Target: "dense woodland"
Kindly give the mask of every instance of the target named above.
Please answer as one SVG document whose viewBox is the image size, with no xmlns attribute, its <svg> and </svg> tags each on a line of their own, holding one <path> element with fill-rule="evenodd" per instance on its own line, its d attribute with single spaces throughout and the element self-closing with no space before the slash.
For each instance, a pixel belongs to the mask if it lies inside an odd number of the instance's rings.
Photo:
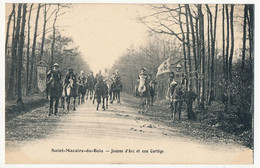
<svg viewBox="0 0 260 168">
<path fill-rule="evenodd" d="M 6 67 L 5 76 L 6 100 L 16 100 L 19 106 L 23 106 L 23 97 L 37 93 L 37 76 L 36 68 L 39 63 L 42 62 L 47 65 L 47 70 L 51 69 L 54 63 L 59 63 L 63 78 L 69 67 L 70 68 L 74 68 L 75 72 L 79 74 L 80 70 L 82 70 L 88 73 L 90 69 L 87 63 L 85 63 L 80 52 L 71 37 L 61 36 L 63 28 L 56 25 L 60 17 L 67 12 L 65 11 L 73 6 L 69 4 L 24 4 L 7 4 L 6 7 L 11 9 L 9 15 L 6 15 L 6 26 L 5 53 Z"/>
<path fill-rule="evenodd" d="M 156 77 L 157 69 L 162 62 L 170 58 L 173 72 L 178 62 L 182 65 L 182 71 L 188 79 L 190 88 L 191 86 L 198 96 L 195 104 L 195 108 L 206 113 L 209 106 L 218 103 L 224 105 L 223 112 L 218 115 L 219 119 L 223 118 L 227 114 L 232 114 L 232 118 L 231 122 L 235 121 L 247 127 L 246 130 L 251 130 L 254 104 L 254 19 L 254 5 L 215 4 L 172 4 L 170 5 L 160 4 L 154 5 L 145 5 L 148 9 L 144 14 L 141 11 L 137 21 L 146 26 L 150 34 L 145 44 L 141 46 L 136 46 L 132 45 L 115 63 L 109 71 L 111 73 L 118 69 L 122 75 L 123 90 L 132 94 L 134 93 L 134 88 L 137 82 L 137 76 L 141 67 L 145 67 L 157 82 L 156 91 L 156 96 L 157 100 L 164 99 L 167 89 L 167 81 L 170 75 L 166 73 Z M 85 63 L 81 54 L 78 48 L 71 37 L 62 36 L 62 28 L 56 25 L 60 16 L 66 13 L 65 11 L 73 6 L 69 4 L 8 4 L 10 8 L 10 13 L 6 15 L 6 26 L 5 53 L 6 67 L 5 76 L 6 100 L 16 100 L 18 106 L 23 106 L 23 97 L 37 93 L 37 82 L 36 67 L 39 62 L 46 62 L 48 71 L 56 61 L 59 64 L 63 77 L 70 66 L 74 68 L 76 73 L 79 73 L 81 69 L 88 73 L 90 69 L 87 63 Z"/>
<path fill-rule="evenodd" d="M 120 58 L 114 65 L 111 71 L 118 69 L 122 74 L 122 81 L 125 87 L 126 92 L 133 93 L 134 87 L 140 67 L 145 67 L 148 71 L 155 78 L 158 66 L 169 57 L 172 61 L 172 70 L 175 71 L 176 62 L 180 61 L 183 68 L 183 73 L 189 78 L 189 84 L 197 94 L 196 107 L 201 110 L 205 110 L 214 102 L 222 103 L 225 107 L 223 111 L 227 114 L 232 113 L 236 120 L 246 124 L 250 128 L 252 123 L 254 95 L 254 5 L 242 5 L 226 4 L 206 5 L 199 4 L 197 5 L 148 5 L 147 10 L 151 13 L 147 14 L 140 13 L 139 22 L 144 24 L 150 32 L 150 37 L 144 45 L 140 47 L 131 46 Z M 157 89 L 157 98 L 165 98 L 165 94 L 167 89 L 167 80 L 170 74 L 162 74 L 155 79 L 158 81 Z"/>
</svg>

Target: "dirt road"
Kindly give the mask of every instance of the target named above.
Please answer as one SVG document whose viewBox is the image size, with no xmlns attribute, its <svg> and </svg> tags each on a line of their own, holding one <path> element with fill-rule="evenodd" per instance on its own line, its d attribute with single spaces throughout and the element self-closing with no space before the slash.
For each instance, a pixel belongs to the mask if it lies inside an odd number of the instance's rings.
<svg viewBox="0 0 260 168">
<path fill-rule="evenodd" d="M 235 163 L 238 164 L 245 163 L 249 164 L 252 163 L 253 154 L 252 150 L 233 142 L 227 143 L 213 143 L 195 140 L 191 137 L 184 137 L 175 127 L 168 127 L 158 121 L 153 121 L 147 115 L 138 114 L 137 109 L 127 106 L 128 102 L 123 101 L 121 105 L 117 104 L 110 105 L 108 110 L 95 111 L 95 106 L 88 102 L 82 105 L 78 106 L 76 111 L 71 111 L 66 115 L 61 110 L 59 116 L 45 117 L 44 121 L 37 122 L 33 125 L 41 125 L 41 122 L 48 122 L 47 127 L 56 124 L 50 133 L 42 138 L 33 138 L 30 140 L 15 140 L 10 138 L 6 140 L 6 163 L 57 163 L 61 164 L 66 163 L 137 163 L 157 163 L 162 164 L 166 163 L 183 164 L 194 164 L 201 163 L 214 164 L 218 163 L 225 164 Z M 22 127 L 21 125 L 15 126 L 18 128 L 11 128 L 10 124 L 19 121 L 19 117 L 28 118 L 32 118 L 32 114 L 26 114 L 20 116 L 14 121 L 9 121 L 6 126 L 12 134 L 12 129 L 18 129 Z M 44 134 L 38 132 L 42 129 L 34 126 L 27 126 L 26 129 L 33 129 L 30 134 Z M 38 121 L 36 119 L 29 122 Z"/>
</svg>

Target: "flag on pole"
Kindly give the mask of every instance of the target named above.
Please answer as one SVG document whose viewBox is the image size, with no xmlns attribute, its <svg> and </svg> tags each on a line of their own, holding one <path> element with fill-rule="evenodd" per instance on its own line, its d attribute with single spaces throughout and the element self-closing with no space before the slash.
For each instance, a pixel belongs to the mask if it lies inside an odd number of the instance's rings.
<svg viewBox="0 0 260 168">
<path fill-rule="evenodd" d="M 156 77 L 157 77 L 162 74 L 166 73 L 171 72 L 170 69 L 170 58 L 169 58 L 161 64 L 158 68 L 157 74 Z"/>
</svg>

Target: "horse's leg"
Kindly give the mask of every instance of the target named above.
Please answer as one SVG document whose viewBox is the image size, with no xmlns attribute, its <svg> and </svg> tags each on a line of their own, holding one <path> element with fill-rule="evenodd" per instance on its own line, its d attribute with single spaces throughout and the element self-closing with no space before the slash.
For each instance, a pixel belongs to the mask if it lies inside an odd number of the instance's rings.
<svg viewBox="0 0 260 168">
<path fill-rule="evenodd" d="M 108 95 L 106 98 L 106 109 L 108 109 Z"/>
<path fill-rule="evenodd" d="M 181 100 L 179 103 L 179 120 L 181 120 L 181 114 L 183 103 Z"/>
<path fill-rule="evenodd" d="M 102 96 L 102 109 L 105 110 L 105 97 Z"/>
<path fill-rule="evenodd" d="M 151 101 L 150 104 L 151 102 L 151 107 L 153 107 L 153 103 L 154 95 L 152 95 L 151 97 Z"/>
<path fill-rule="evenodd" d="M 172 114 L 172 118 L 174 121 L 174 102 L 172 101 L 171 100 L 170 105 Z"/>
<path fill-rule="evenodd" d="M 58 111 L 59 98 L 56 97 L 55 102 L 55 115 L 57 115 Z"/>
<path fill-rule="evenodd" d="M 76 108 L 76 97 L 74 95 L 73 100 L 73 109 L 75 112 Z"/>
<path fill-rule="evenodd" d="M 96 95 L 94 95 L 93 99 L 93 103 L 92 101 L 93 105 L 95 103 Z M 92 99 L 91 97 L 90 100 Z"/>
<path fill-rule="evenodd" d="M 97 104 L 97 109 L 95 110 L 99 110 L 99 107 L 100 101 L 99 97 L 96 97 L 92 100 L 95 100 L 96 98 Z"/>
<path fill-rule="evenodd" d="M 78 97 L 78 105 L 80 105 L 80 102 L 81 98 L 80 100 L 81 96 L 80 97 L 81 94 L 79 92 Z"/>
<path fill-rule="evenodd" d="M 88 100 L 88 89 L 86 89 L 86 100 Z"/>
<path fill-rule="evenodd" d="M 47 83 L 46 88 L 46 100 L 48 100 L 49 91 L 49 87 Z"/>
<path fill-rule="evenodd" d="M 65 97 L 62 97 L 61 100 L 62 108 L 65 109 Z"/>
<path fill-rule="evenodd" d="M 53 98 L 54 97 L 50 96 L 50 104 L 49 111 L 49 115 L 50 117 L 53 112 Z"/>
<path fill-rule="evenodd" d="M 70 99 L 70 97 L 68 95 L 66 99 L 67 107 L 67 111 L 69 111 Z"/>
<path fill-rule="evenodd" d="M 176 102 L 178 101 L 174 102 L 174 109 L 173 120 L 175 120 L 175 116 L 177 112 L 178 102 Z"/>
<path fill-rule="evenodd" d="M 118 102 L 121 106 L 120 95 L 120 91 L 118 91 Z"/>
</svg>

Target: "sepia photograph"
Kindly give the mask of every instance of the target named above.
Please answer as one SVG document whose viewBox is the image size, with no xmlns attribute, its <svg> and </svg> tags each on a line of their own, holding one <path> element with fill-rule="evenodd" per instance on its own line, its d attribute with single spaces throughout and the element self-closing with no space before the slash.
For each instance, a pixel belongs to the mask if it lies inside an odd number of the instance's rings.
<svg viewBox="0 0 260 168">
<path fill-rule="evenodd" d="M 230 165 L 254 165 L 255 99 L 255 70 L 255 4 L 251 3 L 188 3 L 82 3 L 68 2 L 60 3 L 36 2 L 4 2 L 5 20 L 1 26 L 4 30 L 4 82 L 5 90 L 3 95 L 5 111 L 4 116 L 4 163 L 9 164 L 162 164 L 185 165 L 199 164 Z"/>
</svg>

